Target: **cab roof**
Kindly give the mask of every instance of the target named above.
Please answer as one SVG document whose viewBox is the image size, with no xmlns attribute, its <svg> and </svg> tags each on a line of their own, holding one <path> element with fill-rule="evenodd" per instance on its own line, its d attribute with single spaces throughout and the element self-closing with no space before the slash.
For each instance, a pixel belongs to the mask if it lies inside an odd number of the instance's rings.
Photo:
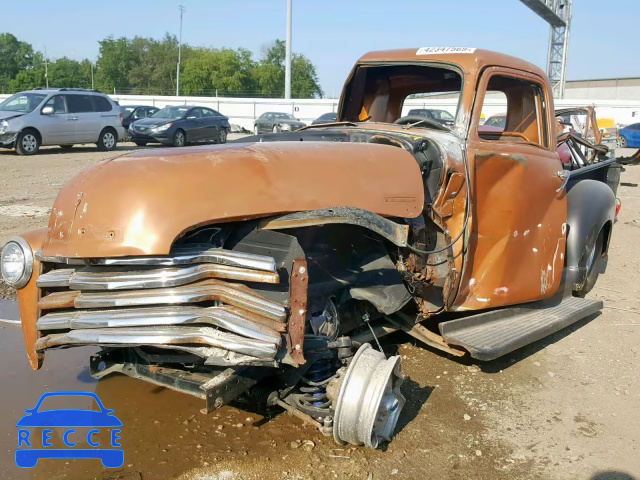
<svg viewBox="0 0 640 480">
<path fill-rule="evenodd" d="M 387 50 L 370 52 L 359 58 L 358 63 L 379 62 L 440 62 L 457 64 L 466 72 L 474 71 L 478 72 L 489 66 L 505 66 L 533 73 L 544 78 L 545 74 L 543 70 L 531 63 L 515 57 L 497 52 L 469 47 L 419 47 L 421 48 Z"/>
</svg>

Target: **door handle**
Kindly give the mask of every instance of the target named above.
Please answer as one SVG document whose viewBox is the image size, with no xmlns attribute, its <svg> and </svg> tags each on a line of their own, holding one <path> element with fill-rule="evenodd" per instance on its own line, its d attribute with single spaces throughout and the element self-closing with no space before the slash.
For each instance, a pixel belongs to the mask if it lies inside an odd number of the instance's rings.
<svg viewBox="0 0 640 480">
<path fill-rule="evenodd" d="M 570 172 L 566 170 L 562 170 L 557 172 L 557 175 L 560 179 L 564 180 L 563 183 L 556 191 L 558 193 L 564 190 L 569 180 L 570 176 Z"/>
</svg>

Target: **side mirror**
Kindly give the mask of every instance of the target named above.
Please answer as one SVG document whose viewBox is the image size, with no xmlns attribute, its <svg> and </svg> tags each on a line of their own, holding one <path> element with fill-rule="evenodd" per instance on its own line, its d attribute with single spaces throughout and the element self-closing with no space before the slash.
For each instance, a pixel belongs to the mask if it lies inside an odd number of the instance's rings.
<svg viewBox="0 0 640 480">
<path fill-rule="evenodd" d="M 41 112 L 42 115 L 49 115 L 54 114 L 54 110 L 52 106 L 47 106 L 43 108 Z"/>
</svg>

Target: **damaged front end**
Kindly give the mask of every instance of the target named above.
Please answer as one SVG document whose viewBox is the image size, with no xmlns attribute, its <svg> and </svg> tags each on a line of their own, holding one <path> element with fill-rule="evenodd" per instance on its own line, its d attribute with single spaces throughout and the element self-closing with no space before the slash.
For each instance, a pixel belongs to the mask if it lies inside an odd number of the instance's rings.
<svg viewBox="0 0 640 480">
<path fill-rule="evenodd" d="M 90 358 L 90 372 L 97 379 L 116 372 L 202 398 L 204 414 L 241 398 L 284 408 L 339 441 L 374 447 L 390 438 L 402 407 L 400 356 L 387 359 L 384 354 L 353 340 L 352 336 L 369 329 L 362 318 L 382 319 L 385 312 L 397 311 L 411 299 L 385 247 L 384 238 L 359 225 L 332 224 L 316 225 L 308 217 L 300 227 L 291 217 L 283 216 L 219 226 L 205 227 L 177 241 L 168 255 L 97 258 L 46 257 L 38 250 L 34 256 L 38 264 L 34 279 L 38 299 L 33 342 L 28 347 L 41 365 L 47 351 L 85 345 L 99 346 L 102 350 Z M 406 242 L 406 228 L 389 232 L 396 242 Z M 371 214 L 381 228 L 389 221 Z"/>
</svg>

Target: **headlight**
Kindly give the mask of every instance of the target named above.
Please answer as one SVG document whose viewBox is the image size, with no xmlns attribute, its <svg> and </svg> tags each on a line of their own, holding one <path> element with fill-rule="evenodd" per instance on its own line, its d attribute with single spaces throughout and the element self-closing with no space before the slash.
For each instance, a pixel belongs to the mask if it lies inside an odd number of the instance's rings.
<svg viewBox="0 0 640 480">
<path fill-rule="evenodd" d="M 25 286 L 29 281 L 33 272 L 34 260 L 31 248 L 27 242 L 21 237 L 15 237 L 6 244 L 3 248 L 0 257 L 0 268 L 3 280 L 12 287 L 17 289 Z"/>
<path fill-rule="evenodd" d="M 8 129 L 9 128 L 9 124 L 6 120 L 2 120 L 1 122 L 0 120 L 0 134 L 4 134 Z"/>
<path fill-rule="evenodd" d="M 281 130 L 284 131 L 291 131 L 291 125 L 286 123 L 281 125 Z"/>
<path fill-rule="evenodd" d="M 172 123 L 169 123 L 153 128 L 152 129 L 153 132 L 160 132 L 168 130 L 172 125 Z"/>
</svg>

